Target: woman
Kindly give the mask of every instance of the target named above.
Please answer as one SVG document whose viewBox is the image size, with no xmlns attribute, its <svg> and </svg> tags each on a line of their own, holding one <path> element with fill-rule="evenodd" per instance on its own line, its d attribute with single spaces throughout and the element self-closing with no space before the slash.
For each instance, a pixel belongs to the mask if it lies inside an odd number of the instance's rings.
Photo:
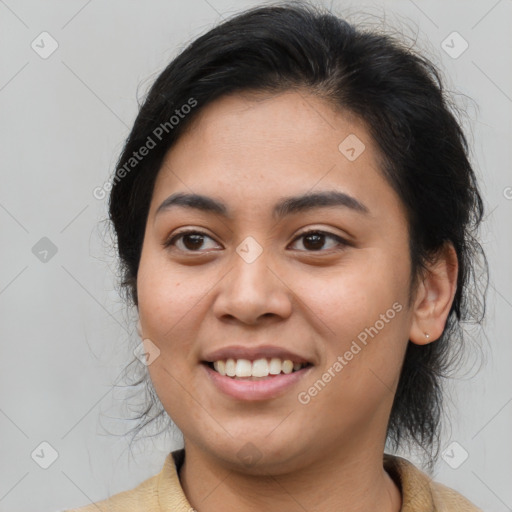
<svg viewBox="0 0 512 512">
<path fill-rule="evenodd" d="M 127 491 L 79 510 L 231 511 L 282 510 L 413 512 L 479 510 L 460 494 L 437 483 L 405 459 L 384 452 L 386 440 L 395 448 L 414 441 L 436 460 L 442 401 L 441 381 L 461 334 L 461 322 L 477 314 L 469 295 L 478 291 L 470 281 L 481 249 L 474 236 L 484 213 L 464 134 L 449 108 L 436 67 L 388 36 L 360 31 L 341 19 L 307 6 L 284 5 L 252 9 L 221 24 L 193 42 L 160 74 L 142 106 L 118 163 L 110 198 L 110 215 L 117 237 L 124 284 L 140 316 L 139 328 L 152 385 L 165 411 L 183 434 L 185 448 L 170 453 L 160 474 Z"/>
</svg>

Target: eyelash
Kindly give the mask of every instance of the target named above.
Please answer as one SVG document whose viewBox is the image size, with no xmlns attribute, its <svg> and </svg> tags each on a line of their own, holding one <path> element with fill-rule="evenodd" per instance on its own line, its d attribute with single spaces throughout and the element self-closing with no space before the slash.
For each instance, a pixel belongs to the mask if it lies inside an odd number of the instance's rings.
<svg viewBox="0 0 512 512">
<path fill-rule="evenodd" d="M 316 229 L 308 231 L 299 234 L 292 242 L 292 244 L 298 240 L 312 234 L 319 234 L 335 240 L 342 248 L 336 250 L 342 250 L 346 247 L 351 245 L 348 241 L 332 233 Z M 163 243 L 164 248 L 168 248 L 175 245 L 176 241 L 187 235 L 198 235 L 213 239 L 212 237 L 205 233 L 197 230 L 187 230 L 175 234 Z M 329 252 L 329 250 L 323 250 L 305 250 L 304 252 L 312 253 Z M 181 250 L 184 252 L 194 253 L 198 253 L 201 251 L 185 250 Z"/>
</svg>

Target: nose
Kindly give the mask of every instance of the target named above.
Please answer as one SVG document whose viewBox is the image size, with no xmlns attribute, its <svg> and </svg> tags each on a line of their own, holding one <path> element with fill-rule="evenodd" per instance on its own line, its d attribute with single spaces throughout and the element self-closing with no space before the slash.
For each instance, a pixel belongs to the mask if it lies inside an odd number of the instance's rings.
<svg viewBox="0 0 512 512">
<path fill-rule="evenodd" d="M 235 320 L 248 325 L 254 325 L 260 323 L 269 317 L 282 320 L 288 318 L 292 312 L 293 294 L 289 285 L 268 256 L 268 250 L 264 250 L 256 260 L 251 262 L 246 261 L 235 252 L 231 268 L 220 282 L 218 291 L 213 306 L 213 311 L 217 318 L 225 320 Z"/>
</svg>

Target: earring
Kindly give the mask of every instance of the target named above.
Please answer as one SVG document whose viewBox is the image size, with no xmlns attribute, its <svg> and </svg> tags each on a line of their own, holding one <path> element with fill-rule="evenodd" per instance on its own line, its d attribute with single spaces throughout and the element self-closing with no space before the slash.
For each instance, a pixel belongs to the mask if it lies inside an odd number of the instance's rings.
<svg viewBox="0 0 512 512">
<path fill-rule="evenodd" d="M 426 339 L 429 339 L 430 338 L 430 334 L 425 332 L 424 334 Z"/>
<path fill-rule="evenodd" d="M 139 321 L 138 319 L 136 330 L 137 328 L 137 332 L 140 338 L 142 338 L 142 332 L 140 319 L 139 317 Z"/>
</svg>

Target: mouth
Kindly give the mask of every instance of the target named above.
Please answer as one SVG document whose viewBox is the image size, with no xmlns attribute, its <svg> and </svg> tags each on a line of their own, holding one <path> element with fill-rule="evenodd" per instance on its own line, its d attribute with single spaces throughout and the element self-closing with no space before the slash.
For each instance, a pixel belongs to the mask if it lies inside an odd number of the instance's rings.
<svg viewBox="0 0 512 512">
<path fill-rule="evenodd" d="M 295 362 L 289 359 L 283 359 L 275 357 L 270 358 L 260 358 L 252 360 L 240 358 L 240 359 L 229 358 L 212 361 L 202 361 L 201 363 L 222 376 L 236 380 L 255 381 L 272 379 L 281 375 L 287 375 L 298 372 L 313 365 L 308 362 Z"/>
<path fill-rule="evenodd" d="M 266 401 L 276 399 L 287 394 L 314 369 L 314 364 L 294 362 L 290 360 L 284 360 L 260 358 L 255 360 L 232 359 L 211 361 L 202 361 L 201 367 L 205 370 L 205 375 L 214 388 L 226 397 L 244 402 Z"/>
<path fill-rule="evenodd" d="M 316 360 L 310 355 L 295 353 L 286 348 L 268 344 L 259 346 L 237 345 L 232 345 L 219 348 L 201 356 L 199 366 L 203 368 L 205 377 L 215 390 L 225 397 L 239 401 L 249 402 L 271 400 L 288 395 L 315 369 Z"/>
</svg>

